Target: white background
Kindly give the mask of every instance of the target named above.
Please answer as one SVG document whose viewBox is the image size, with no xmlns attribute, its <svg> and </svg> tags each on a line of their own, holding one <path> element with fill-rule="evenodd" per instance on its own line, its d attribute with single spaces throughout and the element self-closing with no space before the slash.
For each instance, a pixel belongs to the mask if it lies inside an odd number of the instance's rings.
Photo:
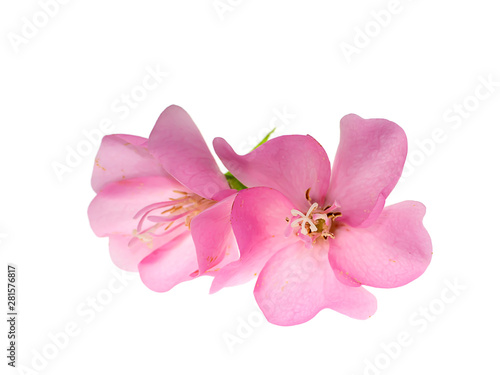
<svg viewBox="0 0 500 375">
<path fill-rule="evenodd" d="M 19 373 L 67 374 L 364 374 L 498 374 L 499 328 L 498 276 L 499 254 L 499 115 L 500 87 L 482 87 L 481 79 L 500 82 L 499 9 L 493 0 L 460 1 L 402 0 L 395 14 L 377 29 L 374 13 L 389 9 L 389 1 L 220 1 L 232 8 L 220 16 L 210 1 L 175 1 L 73 0 L 44 16 L 37 1 L 4 1 L 0 7 L 1 42 L 0 75 L 1 168 L 0 221 L 0 302 L 6 308 L 7 262 L 18 265 L 19 326 L 18 364 L 30 369 L 39 352 L 55 357 L 40 365 L 44 371 Z M 406 177 L 389 197 L 389 204 L 408 199 L 421 200 L 428 208 L 424 223 L 432 236 L 435 256 L 426 273 L 412 284 L 393 290 L 371 289 L 378 299 L 379 311 L 368 321 L 355 321 L 328 309 L 306 324 L 285 328 L 264 323 L 252 296 L 253 283 L 208 295 L 209 277 L 186 283 L 165 294 L 152 293 L 135 277 L 92 316 L 87 298 L 108 296 L 107 287 L 116 277 L 107 250 L 107 240 L 94 237 L 85 212 L 94 195 L 89 183 L 97 146 L 86 151 L 84 131 L 94 131 L 105 118 L 112 121 L 110 132 L 148 136 L 160 112 L 170 104 L 179 104 L 191 114 L 209 143 L 215 136 L 223 136 L 240 151 L 245 151 L 276 124 L 280 134 L 312 134 L 333 158 L 338 140 L 338 120 L 351 111 L 365 117 L 384 117 L 400 124 L 408 134 L 410 149 Z M 130 113 L 116 112 L 116 100 L 138 88 L 150 69 L 169 73 Z M 55 354 L 49 337 L 63 331 L 69 323 L 77 326 L 77 334 Z M 87 153 L 59 179 L 53 165 L 66 164 L 69 151 L 80 147 Z M 2 374 L 6 372 L 7 324 L 0 331 Z M 398 351 L 393 343 L 405 331 L 411 343 Z M 359 49 L 348 59 L 340 46 L 355 45 L 356 36 Z M 367 29 L 372 35 L 364 48 L 358 31 Z M 241 332 L 243 320 L 255 325 L 251 332 Z M 25 24 L 35 19 L 39 26 L 36 35 Z M 225 338 L 246 336 L 230 348 Z M 465 287 L 454 293 L 446 288 L 453 282 Z M 285 121 L 275 116 L 284 110 L 291 116 Z M 392 359 L 383 350 L 384 343 L 394 350 Z M 27 37 L 16 48 L 13 37 Z M 369 371 L 370 363 L 384 369 Z M 466 106 L 460 116 L 452 112 Z M 431 309 L 426 318 L 420 308 Z"/>
</svg>

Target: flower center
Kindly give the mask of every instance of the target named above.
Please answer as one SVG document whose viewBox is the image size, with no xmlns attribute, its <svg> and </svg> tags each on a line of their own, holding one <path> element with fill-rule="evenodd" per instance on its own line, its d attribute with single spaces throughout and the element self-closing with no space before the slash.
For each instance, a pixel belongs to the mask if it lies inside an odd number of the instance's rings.
<svg viewBox="0 0 500 375">
<path fill-rule="evenodd" d="M 286 220 L 289 224 L 284 236 L 288 237 L 293 233 L 306 243 L 309 248 L 320 238 L 324 239 L 335 238 L 334 231 L 336 225 L 335 220 L 343 215 L 338 211 L 339 207 L 336 205 L 328 206 L 324 208 L 320 208 L 318 203 L 313 203 L 305 213 L 295 209 L 291 209 L 291 218 L 286 217 Z"/>
<path fill-rule="evenodd" d="M 152 247 L 152 242 L 155 237 L 160 237 L 169 234 L 178 228 L 184 225 L 189 228 L 193 218 L 203 211 L 216 203 L 215 201 L 204 198 L 196 194 L 175 190 L 172 192 L 178 195 L 174 198 L 169 198 L 169 201 L 155 203 L 147 206 L 140 210 L 134 217 L 134 219 L 140 218 L 136 229 L 133 230 L 132 234 L 134 238 L 130 241 L 129 246 L 138 240 L 145 242 Z"/>
</svg>

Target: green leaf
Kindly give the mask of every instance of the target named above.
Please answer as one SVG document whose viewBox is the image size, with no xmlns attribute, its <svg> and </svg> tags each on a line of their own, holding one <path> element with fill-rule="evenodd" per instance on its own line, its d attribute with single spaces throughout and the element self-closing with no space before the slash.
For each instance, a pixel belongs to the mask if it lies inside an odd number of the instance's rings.
<svg viewBox="0 0 500 375">
<path fill-rule="evenodd" d="M 227 181 L 231 189 L 235 189 L 239 191 L 248 188 L 244 185 L 229 172 L 228 171 L 225 175 Z"/>
<path fill-rule="evenodd" d="M 270 136 L 273 134 L 276 129 L 277 128 L 273 128 L 259 143 L 258 145 L 253 148 L 253 150 L 254 150 L 269 140 Z"/>
</svg>

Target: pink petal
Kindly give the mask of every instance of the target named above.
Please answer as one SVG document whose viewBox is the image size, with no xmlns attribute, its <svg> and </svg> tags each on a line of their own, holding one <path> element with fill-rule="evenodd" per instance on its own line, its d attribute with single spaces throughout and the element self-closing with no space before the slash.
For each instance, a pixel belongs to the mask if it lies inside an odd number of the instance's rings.
<svg viewBox="0 0 500 375">
<path fill-rule="evenodd" d="M 191 118 L 182 108 L 173 105 L 167 108 L 159 117 L 149 139 L 149 150 L 161 163 L 167 172 L 173 176 L 192 191 L 201 196 L 210 199 L 217 193 L 228 188 L 227 181 L 219 169 L 200 132 Z"/>
<path fill-rule="evenodd" d="M 352 114 L 342 118 L 340 126 L 341 132 L 339 145 L 332 171 L 331 187 L 327 197 L 328 202 L 338 202 L 343 214 L 342 221 L 352 226 L 360 226 L 365 227 L 371 225 L 377 218 L 384 206 L 386 198 L 390 193 L 401 176 L 407 152 L 407 140 L 404 131 L 396 124 L 384 119 L 372 119 L 366 120 L 356 115 Z"/>
<path fill-rule="evenodd" d="M 195 217 L 191 222 L 191 231 L 196 248 L 199 270 L 202 273 L 219 265 L 219 268 L 228 263 L 238 259 L 238 247 L 230 223 L 230 218 L 232 206 L 236 195 L 234 194 L 207 209 Z"/>
<path fill-rule="evenodd" d="M 221 201 L 224 199 L 237 193 L 237 190 L 235 189 L 226 189 L 228 190 L 223 190 L 215 194 L 212 199 L 216 201 Z"/>
<path fill-rule="evenodd" d="M 362 285 L 361 283 L 357 282 L 351 277 L 342 271 L 340 271 L 336 269 L 333 269 L 334 273 L 338 281 L 339 281 L 345 285 L 353 287 L 358 287 Z"/>
<path fill-rule="evenodd" d="M 306 198 L 306 191 L 310 188 L 310 196 L 312 200 L 322 205 L 328 188 L 330 177 L 330 164 L 327 154 L 318 142 L 310 136 L 292 135 L 279 137 L 270 140 L 248 154 L 243 156 L 237 155 L 228 143 L 223 138 L 216 138 L 213 143 L 216 152 L 224 164 L 233 175 L 245 185 L 249 187 L 265 186 L 273 188 L 279 191 L 294 203 L 296 209 L 306 210 L 310 205 Z"/>
<path fill-rule="evenodd" d="M 128 179 L 107 184 L 97 195 L 89 206 L 88 213 L 91 226 L 96 235 L 102 237 L 117 234 L 131 235 L 133 230 L 136 229 L 139 219 L 134 219 L 134 217 L 139 210 L 151 204 L 169 200 L 169 198 L 177 196 L 171 191 L 178 189 L 185 189 L 177 182 L 170 178 L 164 177 L 142 177 L 140 178 Z"/>
<path fill-rule="evenodd" d="M 430 263 L 432 252 L 431 240 L 422 223 L 425 212 L 425 208 L 420 202 L 406 201 L 385 208 L 375 223 L 367 228 L 354 228 L 346 226 L 337 228 L 335 234 L 336 238 L 330 241 L 330 249 L 329 258 L 332 267 L 343 272 L 358 282 L 365 285 L 384 288 L 390 288 L 404 285 L 420 276 Z"/>
<path fill-rule="evenodd" d="M 94 191 L 98 192 L 107 184 L 111 182 L 116 182 L 124 179 L 151 176 L 166 176 L 167 174 L 159 162 L 149 152 L 147 148 L 147 139 L 140 137 L 116 134 L 117 135 L 109 135 L 104 137 L 96 157 L 91 182 Z"/>
<path fill-rule="evenodd" d="M 111 235 L 109 238 L 109 248 L 110 256 L 114 264 L 121 269 L 133 272 L 137 272 L 139 263 L 146 257 L 153 252 L 178 236 L 188 231 L 187 227 L 183 225 L 177 229 L 166 235 L 156 237 L 152 237 L 151 243 L 139 240 L 135 241 L 132 241 L 133 237 L 129 235 Z"/>
<path fill-rule="evenodd" d="M 110 256 L 114 264 L 121 269 L 132 272 L 138 272 L 138 264 L 147 256 L 157 248 L 151 248 L 141 241 L 135 242 L 129 248 L 129 244 L 133 237 L 125 235 L 112 235 L 109 239 L 109 246 Z"/>
<path fill-rule="evenodd" d="M 142 260 L 138 266 L 141 279 L 146 286 L 156 292 L 164 292 L 168 291 L 181 282 L 192 280 L 195 276 L 190 276 L 198 269 L 195 248 L 191 237 L 187 231 L 185 234 L 179 236 L 151 254 Z"/>
<path fill-rule="evenodd" d="M 242 284 L 256 277 L 270 257 L 279 250 L 298 240 L 293 236 L 285 239 L 284 234 L 288 224 L 285 218 L 291 216 L 290 212 L 293 207 L 289 200 L 279 192 L 271 188 L 260 187 L 241 190 L 237 195 L 234 201 L 231 217 L 231 222 L 240 252 L 240 259 L 227 265 L 216 274 L 210 292 L 214 293 L 225 287 Z"/>
<path fill-rule="evenodd" d="M 274 255 L 268 262 L 258 278 L 254 292 L 256 300 L 268 321 L 274 324 L 285 326 L 300 324 L 312 319 L 318 312 L 325 308 L 329 308 L 356 319 L 366 319 L 376 312 L 376 298 L 362 287 L 349 287 L 339 282 L 335 276 L 329 264 L 327 256 L 328 252 L 326 244 L 320 245 L 316 244 L 313 251 L 306 249 L 304 245 L 298 242 L 294 245 L 282 250 Z"/>
</svg>

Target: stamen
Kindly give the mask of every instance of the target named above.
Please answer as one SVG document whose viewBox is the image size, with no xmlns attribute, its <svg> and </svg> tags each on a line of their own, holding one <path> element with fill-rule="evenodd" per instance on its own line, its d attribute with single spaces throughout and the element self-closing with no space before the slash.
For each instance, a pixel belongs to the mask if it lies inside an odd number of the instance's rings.
<svg viewBox="0 0 500 375">
<path fill-rule="evenodd" d="M 318 203 L 314 203 L 309 209 L 306 215 L 308 218 L 311 215 L 314 210 L 318 207 Z"/>
<path fill-rule="evenodd" d="M 333 213 L 334 212 L 329 212 L 328 214 L 327 212 L 327 217 L 329 218 L 333 217 L 334 218 L 340 217 L 343 215 L 339 212 Z"/>
<path fill-rule="evenodd" d="M 133 219 L 136 219 L 140 217 L 146 213 L 150 212 L 155 209 L 164 207 L 172 205 L 171 202 L 158 202 L 160 203 L 155 203 L 147 206 L 142 209 L 136 213 Z"/>
<path fill-rule="evenodd" d="M 161 237 L 171 232 L 184 225 L 189 227 L 192 219 L 201 212 L 213 205 L 215 201 L 203 198 L 195 194 L 179 191 L 172 191 L 181 197 L 173 198 L 169 198 L 169 201 L 160 202 L 149 205 L 140 210 L 133 218 L 136 219 L 140 218 L 136 228 L 132 232 L 133 237 L 129 244 L 131 246 L 138 241 L 148 242 L 148 246 L 152 246 L 153 237 Z M 142 229 L 146 220 L 155 224 L 146 229 Z M 163 232 L 157 233 L 155 232 L 165 225 Z M 184 219 L 182 222 L 178 224 L 178 219 Z M 161 209 L 161 212 L 157 212 Z"/>
<path fill-rule="evenodd" d="M 186 212 L 178 215 L 172 216 L 171 215 L 166 217 L 164 216 L 149 216 L 148 219 L 149 221 L 154 222 L 161 223 L 165 222 L 174 221 L 189 214 L 189 212 Z"/>
<path fill-rule="evenodd" d="M 335 238 L 333 231 L 335 227 L 333 223 L 335 219 L 343 215 L 339 212 L 332 212 L 340 207 L 336 204 L 330 205 L 323 209 L 319 208 L 318 203 L 313 203 L 305 214 L 298 210 L 294 209 L 291 209 L 292 219 L 286 217 L 285 219 L 289 224 L 285 232 L 285 236 L 289 237 L 293 232 L 306 243 L 306 247 L 311 247 L 315 243 L 317 239 L 321 239 Z M 306 198 L 308 198 L 310 189 L 306 190 Z"/>
<path fill-rule="evenodd" d="M 189 193 L 177 190 L 172 190 L 173 192 L 178 194 L 187 196 L 188 194 Z"/>
<path fill-rule="evenodd" d="M 300 224 L 302 228 L 301 231 L 302 234 L 307 235 L 309 231 L 314 232 L 317 231 L 317 227 L 313 221 L 310 217 L 313 211 L 318 207 L 318 203 L 314 203 L 308 210 L 306 215 L 299 211 L 294 209 L 291 210 L 291 214 L 295 217 L 295 216 L 299 216 L 299 218 L 295 220 L 290 224 L 292 228 L 298 227 Z M 306 228 L 306 224 L 309 224 L 309 230 Z"/>
</svg>

